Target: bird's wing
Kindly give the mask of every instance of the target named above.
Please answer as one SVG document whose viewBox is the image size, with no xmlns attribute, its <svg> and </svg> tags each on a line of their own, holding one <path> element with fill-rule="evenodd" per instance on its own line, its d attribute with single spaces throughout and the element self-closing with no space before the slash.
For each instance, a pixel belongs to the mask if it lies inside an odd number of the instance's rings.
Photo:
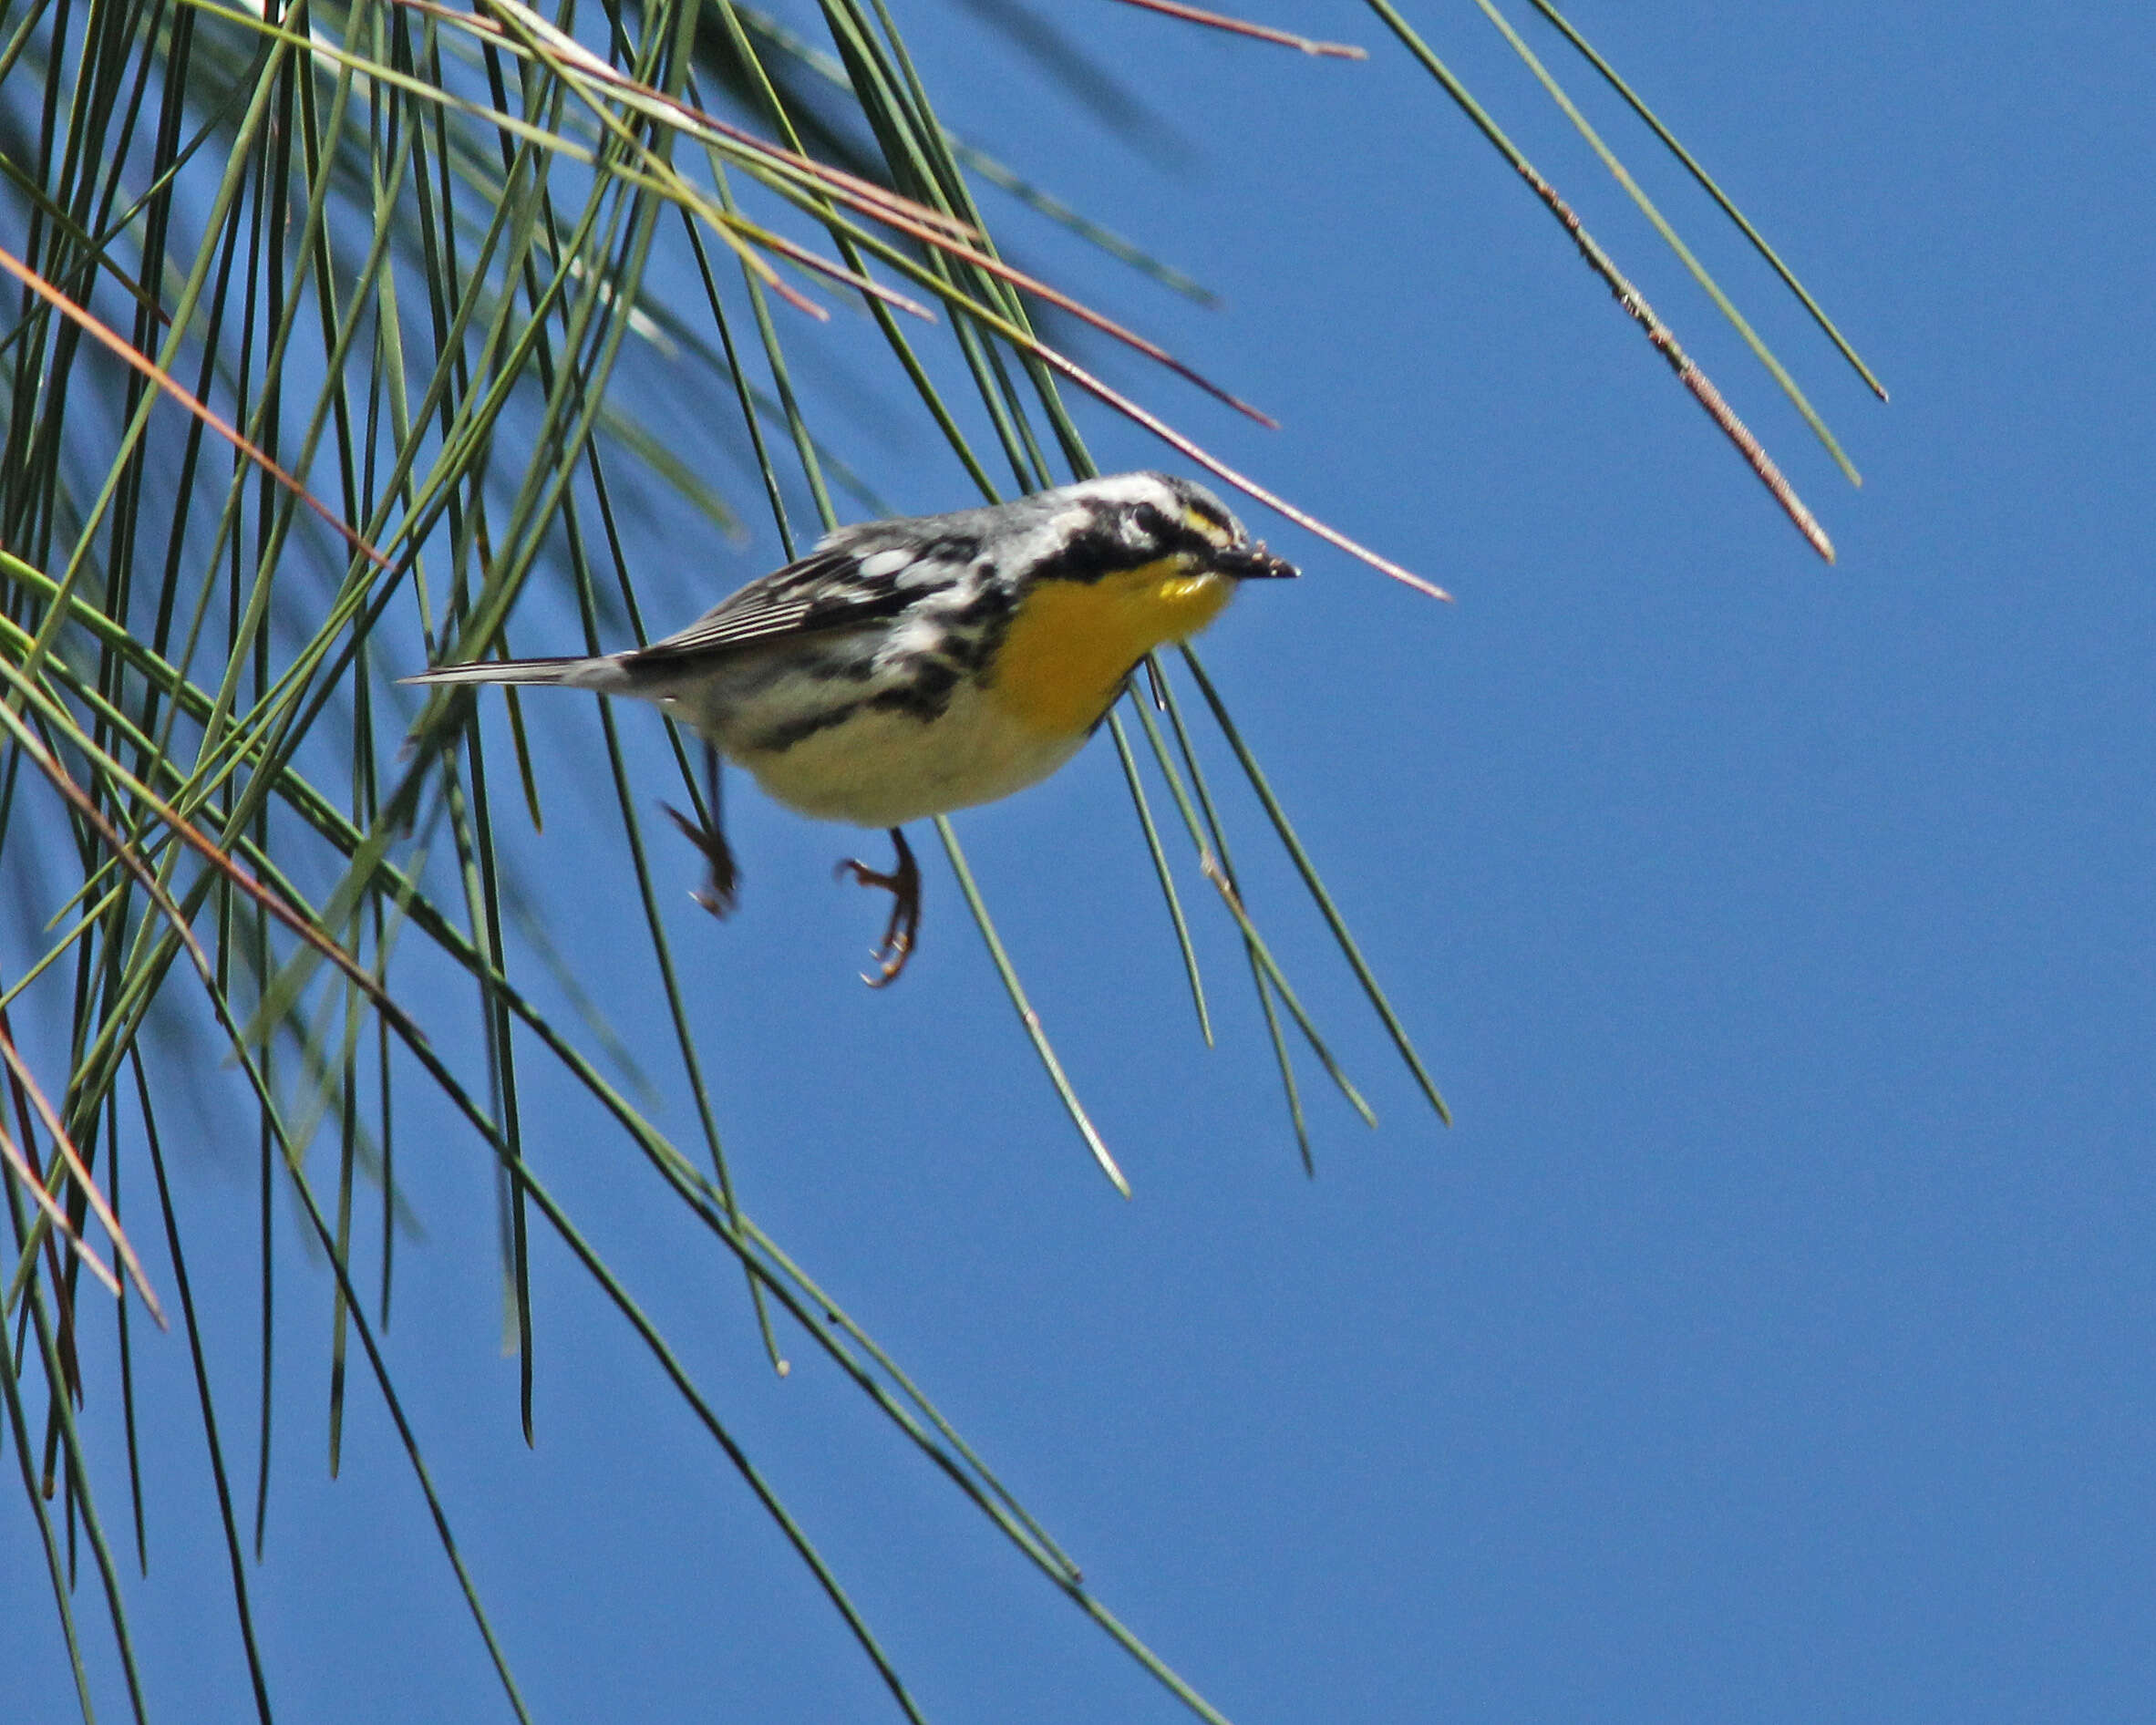
<svg viewBox="0 0 2156 1725">
<path fill-rule="evenodd" d="M 662 666 L 786 636 L 846 628 L 895 615 L 921 595 L 920 588 L 899 585 L 892 573 L 865 573 L 861 556 L 852 551 L 823 550 L 748 584 L 684 629 L 625 656 L 624 663 L 632 667 Z"/>
</svg>

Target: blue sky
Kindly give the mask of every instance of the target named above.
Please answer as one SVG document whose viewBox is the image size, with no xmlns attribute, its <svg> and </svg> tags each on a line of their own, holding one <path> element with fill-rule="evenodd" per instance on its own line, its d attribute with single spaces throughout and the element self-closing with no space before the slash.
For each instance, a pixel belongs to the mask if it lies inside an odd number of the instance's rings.
<svg viewBox="0 0 2156 1725">
<path fill-rule="evenodd" d="M 923 949 L 903 984 L 872 996 L 854 981 L 874 902 L 832 884 L 854 836 L 736 798 L 740 918 L 720 929 L 684 902 L 675 926 L 746 1205 L 907 1368 L 1069 1551 L 1102 1599 L 1238 1725 L 1331 1720 L 2124 1720 L 2156 1692 L 2156 1165 L 2151 1159 L 2150 386 L 2155 23 L 2124 5 L 2033 23 L 2024 8 L 1777 4 L 1573 15 L 1760 223 L 1894 394 L 1879 407 L 1701 201 L 1598 99 L 1589 105 L 1841 433 L 1865 480 L 1853 492 L 1471 6 L 1419 5 L 1416 17 L 1676 327 L 1818 511 L 1841 552 L 1821 565 L 1580 263 L 1555 225 L 1378 26 L 1353 6 L 1270 5 L 1258 15 L 1367 44 L 1359 66 L 1217 40 L 1095 1 L 1057 12 L 1168 135 L 1133 147 L 1073 105 L 965 7 L 904 20 L 948 121 L 1223 297 L 1205 313 L 991 201 L 1008 246 L 1273 411 L 1271 434 L 1089 349 L 1252 474 L 1457 594 L 1441 607 L 1244 510 L 1307 577 L 1251 593 L 1205 643 L 1205 656 L 1427 1057 L 1459 1122 L 1438 1127 L 1384 1041 L 1249 799 L 1229 794 L 1253 910 L 1383 1121 L 1367 1132 L 1304 1060 L 1318 1176 L 1298 1162 L 1233 937 L 1180 852 L 1220 1043 L 1208 1051 L 1109 751 L 959 830 L 1074 1080 L 1130 1174 L 1135 1199 L 1099 1180 L 1026 1049 L 939 857 Z M 447 1120 L 403 1153 L 428 1236 L 403 1250 L 394 1335 L 400 1379 L 460 1536 L 535 1712 L 553 1720 L 894 1717 L 866 1663 L 709 1442 L 563 1254 L 538 1254 L 538 1446 L 517 1434 L 515 1365 L 499 1348 L 491 1171 Z M 542 1073 L 531 1111 L 554 1186 L 624 1269 L 777 1488 L 803 1517 L 934 1720 L 1171 1720 L 1174 1702 L 1016 1557 L 799 1342 L 778 1381 L 762 1361 L 738 1276 Z M 325 1282 L 294 1270 L 268 1557 L 252 1573 L 281 1715 L 313 1720 L 501 1716 L 476 1641 L 386 1419 L 363 1392 L 348 1415 L 344 1477 L 323 1477 Z M 177 1340 L 138 1368 L 165 1401 L 148 1584 L 138 1590 L 153 1699 L 173 1718 L 232 1718 L 246 1704 Z M 536 910 L 637 1044 L 664 1048 L 606 791 L 566 763 L 542 836 L 520 834 Z M 241 1410 L 252 1369 L 252 1150 L 210 1142 L 178 1171 Z M 970 501 L 834 336 L 827 401 L 866 399 L 850 455 L 895 508 Z M 686 557 L 659 523 L 648 616 L 684 617 L 779 558 L 760 522 L 746 545 Z M 0 1648 L 46 1635 L 52 1613 L 25 1525 L 0 1566 Z M 1104 469 L 1177 463 L 1143 434 L 1087 409 Z M 597 734 L 582 696 L 527 710 L 565 762 Z M 649 801 L 667 793 L 657 726 L 623 714 Z M 61 1669 L 35 1670 L 36 1719 L 66 1717 Z M 1539 24 L 1528 33 L 1583 95 L 1586 77 Z M 692 1142 L 695 1121 L 667 1079 L 662 1118 Z"/>
</svg>

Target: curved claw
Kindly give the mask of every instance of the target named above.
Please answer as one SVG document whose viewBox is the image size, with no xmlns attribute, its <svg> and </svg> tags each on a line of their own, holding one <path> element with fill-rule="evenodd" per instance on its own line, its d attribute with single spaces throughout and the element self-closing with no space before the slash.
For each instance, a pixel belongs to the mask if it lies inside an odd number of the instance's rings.
<svg viewBox="0 0 2156 1725">
<path fill-rule="evenodd" d="M 844 859 L 834 868 L 835 878 L 851 879 L 858 884 L 889 891 L 893 895 L 893 906 L 881 943 L 872 955 L 879 964 L 879 976 L 862 976 L 863 982 L 874 989 L 888 986 L 903 972 L 917 943 L 921 909 L 921 874 L 913 852 L 900 828 L 890 829 L 896 854 L 894 867 L 888 873 L 872 870 L 857 859 Z"/>
<path fill-rule="evenodd" d="M 706 884 L 692 891 L 691 895 L 699 905 L 717 917 L 725 918 L 738 904 L 739 874 L 731 849 L 721 832 L 698 824 L 670 804 L 661 803 L 661 808 L 704 856 L 709 869 Z"/>
</svg>

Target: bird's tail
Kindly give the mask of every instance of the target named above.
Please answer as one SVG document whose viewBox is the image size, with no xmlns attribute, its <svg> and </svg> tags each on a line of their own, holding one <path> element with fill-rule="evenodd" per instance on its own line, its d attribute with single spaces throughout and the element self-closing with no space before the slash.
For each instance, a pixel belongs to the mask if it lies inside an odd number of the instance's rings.
<svg viewBox="0 0 2156 1725">
<path fill-rule="evenodd" d="M 398 680 L 414 685 L 464 685 L 490 684 L 598 686 L 610 680 L 605 674 L 614 665 L 609 658 L 553 657 L 514 660 L 480 660 L 459 665 L 442 666 Z"/>
</svg>

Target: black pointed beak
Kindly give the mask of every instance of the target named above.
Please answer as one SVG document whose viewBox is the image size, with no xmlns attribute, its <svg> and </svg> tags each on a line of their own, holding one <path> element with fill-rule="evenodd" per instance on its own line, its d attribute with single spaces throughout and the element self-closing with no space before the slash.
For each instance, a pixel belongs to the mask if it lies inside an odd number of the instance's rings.
<svg viewBox="0 0 2156 1725">
<path fill-rule="evenodd" d="M 1266 578 L 1296 578 L 1300 572 L 1291 563 L 1269 553 L 1262 542 L 1247 542 L 1242 545 L 1217 554 L 1214 562 L 1222 572 L 1238 580 Z"/>
</svg>

